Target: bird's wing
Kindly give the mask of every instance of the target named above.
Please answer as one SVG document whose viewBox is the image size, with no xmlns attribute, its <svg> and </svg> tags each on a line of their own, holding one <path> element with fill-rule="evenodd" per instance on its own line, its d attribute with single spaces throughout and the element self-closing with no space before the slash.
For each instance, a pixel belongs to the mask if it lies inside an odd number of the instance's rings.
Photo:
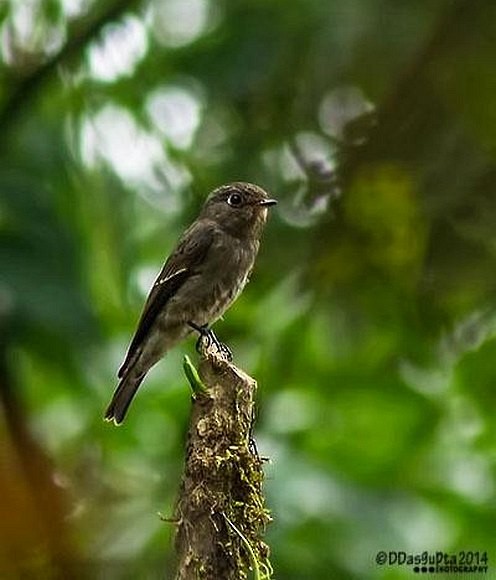
<svg viewBox="0 0 496 580">
<path fill-rule="evenodd" d="M 118 372 L 118 378 L 123 377 L 133 363 L 136 355 L 149 332 L 157 316 L 162 310 L 168 301 L 197 269 L 202 263 L 212 243 L 215 229 L 213 225 L 204 221 L 195 222 L 182 236 L 174 252 L 170 255 L 152 287 L 144 307 L 134 336 L 131 342 L 125 359 Z"/>
</svg>

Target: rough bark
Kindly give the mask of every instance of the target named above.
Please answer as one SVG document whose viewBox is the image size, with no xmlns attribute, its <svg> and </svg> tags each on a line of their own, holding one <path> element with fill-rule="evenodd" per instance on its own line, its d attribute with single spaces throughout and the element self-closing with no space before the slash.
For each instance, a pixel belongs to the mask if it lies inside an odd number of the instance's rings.
<svg viewBox="0 0 496 580">
<path fill-rule="evenodd" d="M 270 577 L 269 550 L 262 538 L 270 518 L 262 492 L 263 474 L 262 463 L 251 438 L 254 409 L 253 397 L 257 386 L 255 380 L 225 360 L 212 354 L 207 354 L 202 358 L 198 372 L 209 393 L 197 395 L 193 400 L 184 471 L 176 513 L 178 525 L 176 540 L 177 564 L 176 580 L 239 580 L 260 572 L 260 577 Z"/>
</svg>

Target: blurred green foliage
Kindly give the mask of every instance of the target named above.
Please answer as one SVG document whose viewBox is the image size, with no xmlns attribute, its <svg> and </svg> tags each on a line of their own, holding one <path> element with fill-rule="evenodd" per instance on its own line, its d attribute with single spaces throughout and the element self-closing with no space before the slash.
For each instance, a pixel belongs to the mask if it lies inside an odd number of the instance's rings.
<svg viewBox="0 0 496 580">
<path fill-rule="evenodd" d="M 494 70 L 496 6 L 493 1 L 303 0 L 291 1 L 119 0 L 9 0 L 0 5 L 0 384 L 2 400 L 0 497 L 0 572 L 5 578 L 48 577 L 58 568 L 65 577 L 166 578 L 173 557 L 172 526 L 161 521 L 156 512 L 171 515 L 180 479 L 190 401 L 180 362 L 184 351 L 194 355 L 193 341 L 176 349 L 150 374 L 124 426 L 117 430 L 100 419 L 148 287 L 178 235 L 195 216 L 207 192 L 219 184 L 240 179 L 260 183 L 281 201 L 268 226 L 253 280 L 242 297 L 215 329 L 234 350 L 236 363 L 259 380 L 258 447 L 268 457 L 266 489 L 274 520 L 268 534 L 276 577 L 291 580 L 327 578 L 410 578 L 412 568 L 376 565 L 377 551 L 488 551 L 491 578 L 495 571 L 496 367 L 496 95 Z"/>
</svg>

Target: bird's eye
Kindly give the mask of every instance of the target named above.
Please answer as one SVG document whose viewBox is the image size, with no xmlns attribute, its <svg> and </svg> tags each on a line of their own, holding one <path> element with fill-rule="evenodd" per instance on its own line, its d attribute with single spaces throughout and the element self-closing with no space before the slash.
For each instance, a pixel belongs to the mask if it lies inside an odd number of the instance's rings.
<svg viewBox="0 0 496 580">
<path fill-rule="evenodd" d="M 233 193 L 228 197 L 227 202 L 230 206 L 235 207 L 239 206 L 242 202 L 242 196 L 238 193 Z"/>
</svg>

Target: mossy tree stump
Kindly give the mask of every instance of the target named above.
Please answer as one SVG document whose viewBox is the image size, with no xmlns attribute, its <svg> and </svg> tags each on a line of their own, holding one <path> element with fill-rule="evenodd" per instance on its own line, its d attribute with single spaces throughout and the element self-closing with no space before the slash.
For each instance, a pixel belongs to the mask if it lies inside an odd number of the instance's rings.
<svg viewBox="0 0 496 580">
<path fill-rule="evenodd" d="M 254 447 L 251 435 L 254 412 L 254 396 L 257 386 L 256 381 L 221 357 L 208 352 L 203 354 L 198 370 L 200 378 L 207 391 L 195 391 L 188 435 L 185 465 L 175 516 L 178 524 L 176 539 L 177 565 L 176 580 L 238 580 L 251 577 L 270 578 L 269 550 L 262 538 L 270 518 L 262 492 L 263 475 L 262 460 Z"/>
</svg>

